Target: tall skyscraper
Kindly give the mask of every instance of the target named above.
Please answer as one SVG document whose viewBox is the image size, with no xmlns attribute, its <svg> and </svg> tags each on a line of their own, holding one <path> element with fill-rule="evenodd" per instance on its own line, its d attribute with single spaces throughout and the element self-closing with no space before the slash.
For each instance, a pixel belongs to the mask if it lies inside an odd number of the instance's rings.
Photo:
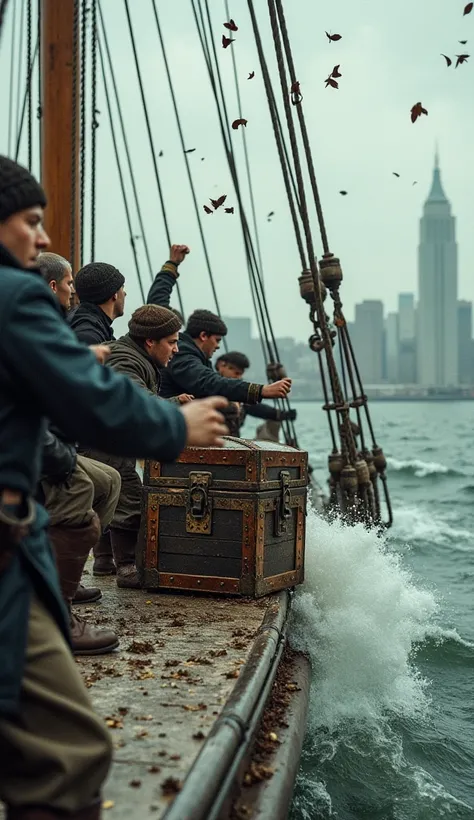
<svg viewBox="0 0 474 820">
<path fill-rule="evenodd" d="M 417 382 L 416 345 L 416 319 L 415 298 L 413 293 L 400 293 L 398 299 L 399 333 L 399 354 L 398 375 L 399 383 L 404 384 L 414 384 Z"/>
<path fill-rule="evenodd" d="M 460 384 L 473 384 L 473 379 L 474 371 L 472 335 L 472 302 L 460 300 L 458 304 L 458 375 Z"/>
<path fill-rule="evenodd" d="M 392 384 L 398 383 L 399 377 L 399 317 L 397 313 L 389 313 L 386 318 L 385 323 L 385 376 L 388 382 Z"/>
<path fill-rule="evenodd" d="M 420 238 L 418 262 L 419 298 L 417 324 L 418 382 L 424 386 L 448 387 L 458 384 L 457 314 L 457 247 L 455 237 L 455 220 L 451 213 L 451 206 L 442 188 L 438 156 L 436 152 L 432 187 L 423 209 L 423 215 L 420 221 Z"/>
<path fill-rule="evenodd" d="M 381 384 L 383 377 L 384 331 L 384 313 L 383 302 L 376 300 L 366 300 L 355 306 L 355 320 L 353 328 L 353 342 L 362 378 L 366 384 Z"/>
</svg>

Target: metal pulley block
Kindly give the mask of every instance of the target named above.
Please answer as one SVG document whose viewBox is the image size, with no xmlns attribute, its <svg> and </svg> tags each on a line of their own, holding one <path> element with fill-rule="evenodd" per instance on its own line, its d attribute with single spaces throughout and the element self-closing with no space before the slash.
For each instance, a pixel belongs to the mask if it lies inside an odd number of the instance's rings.
<svg viewBox="0 0 474 820">
<path fill-rule="evenodd" d="M 330 291 L 337 290 L 341 283 L 343 278 L 343 275 L 340 260 L 332 254 L 325 254 L 319 261 L 320 276 L 323 283 Z"/>
</svg>

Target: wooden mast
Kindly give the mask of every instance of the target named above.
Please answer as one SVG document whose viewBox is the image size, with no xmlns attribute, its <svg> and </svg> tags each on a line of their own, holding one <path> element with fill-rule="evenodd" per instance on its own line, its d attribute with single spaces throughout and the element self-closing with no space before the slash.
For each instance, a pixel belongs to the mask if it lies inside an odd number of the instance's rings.
<svg viewBox="0 0 474 820">
<path fill-rule="evenodd" d="M 51 239 L 51 250 L 63 256 L 72 262 L 74 275 L 81 266 L 80 251 L 80 173 L 79 169 L 80 139 L 80 58 L 78 24 L 75 38 L 74 34 L 75 12 L 75 0 L 41 0 L 42 27 L 41 42 L 42 100 L 42 141 L 41 178 L 49 201 L 45 213 L 45 227 Z M 74 49 L 76 47 L 76 71 L 74 72 Z M 75 142 L 76 154 L 73 162 L 73 138 Z M 76 78 L 76 90 L 74 106 L 74 73 Z M 72 205 L 72 194 L 75 185 L 74 209 Z"/>
</svg>

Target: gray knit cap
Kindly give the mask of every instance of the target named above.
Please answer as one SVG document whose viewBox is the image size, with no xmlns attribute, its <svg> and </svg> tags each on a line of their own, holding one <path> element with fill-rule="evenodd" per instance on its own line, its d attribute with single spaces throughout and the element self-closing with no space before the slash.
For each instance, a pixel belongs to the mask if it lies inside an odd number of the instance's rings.
<svg viewBox="0 0 474 820">
<path fill-rule="evenodd" d="M 5 156 L 0 155 L 0 222 L 4 221 L 17 212 L 39 205 L 45 207 L 47 203 L 46 195 L 42 187 L 27 169 Z"/>
<path fill-rule="evenodd" d="M 112 265 L 106 263 L 94 262 L 86 265 L 79 270 L 75 278 L 75 290 L 81 302 L 87 302 L 98 305 L 103 304 L 113 297 L 123 286 L 125 282 L 125 278 L 119 270 Z"/>
</svg>

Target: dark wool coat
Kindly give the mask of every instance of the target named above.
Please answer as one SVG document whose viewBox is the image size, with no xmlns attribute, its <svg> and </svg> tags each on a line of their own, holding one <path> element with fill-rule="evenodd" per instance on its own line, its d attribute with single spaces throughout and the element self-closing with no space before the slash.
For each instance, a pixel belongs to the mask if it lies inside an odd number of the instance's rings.
<svg viewBox="0 0 474 820">
<path fill-rule="evenodd" d="M 102 310 L 98 305 L 86 302 L 82 302 L 78 306 L 73 308 L 67 315 L 67 321 L 79 340 L 88 345 L 105 344 L 115 339 L 112 328 L 112 321 Z"/>
<path fill-rule="evenodd" d="M 71 439 L 124 456 L 139 456 L 172 461 L 185 447 L 186 427 L 183 415 L 171 404 L 152 399 L 128 379 L 98 364 L 93 354 L 77 340 L 65 323 L 61 321 L 57 300 L 38 272 L 24 271 L 13 257 L 0 244 L 0 487 L 19 491 L 27 498 L 33 498 L 41 470 L 41 455 L 46 418 L 50 419 Z M 48 517 L 44 509 L 36 504 L 36 519 L 16 549 L 10 564 L 0 575 L 0 713 L 13 713 L 18 709 L 27 638 L 30 596 L 35 589 L 67 637 L 68 632 L 67 617 L 61 597 L 55 565 L 47 535 Z"/>
<path fill-rule="evenodd" d="M 184 393 L 193 394 L 197 399 L 215 395 L 225 396 L 228 400 L 249 404 L 255 404 L 261 401 L 262 386 L 237 379 L 230 379 L 220 376 L 214 369 L 211 361 L 200 349 L 188 333 L 184 332 L 179 336 L 178 352 L 174 355 L 167 368 L 162 371 L 162 382 L 160 394 L 164 399 Z M 148 295 L 147 303 L 169 307 L 171 293 L 177 278 L 177 268 L 171 263 L 166 263 L 155 278 Z"/>
</svg>

